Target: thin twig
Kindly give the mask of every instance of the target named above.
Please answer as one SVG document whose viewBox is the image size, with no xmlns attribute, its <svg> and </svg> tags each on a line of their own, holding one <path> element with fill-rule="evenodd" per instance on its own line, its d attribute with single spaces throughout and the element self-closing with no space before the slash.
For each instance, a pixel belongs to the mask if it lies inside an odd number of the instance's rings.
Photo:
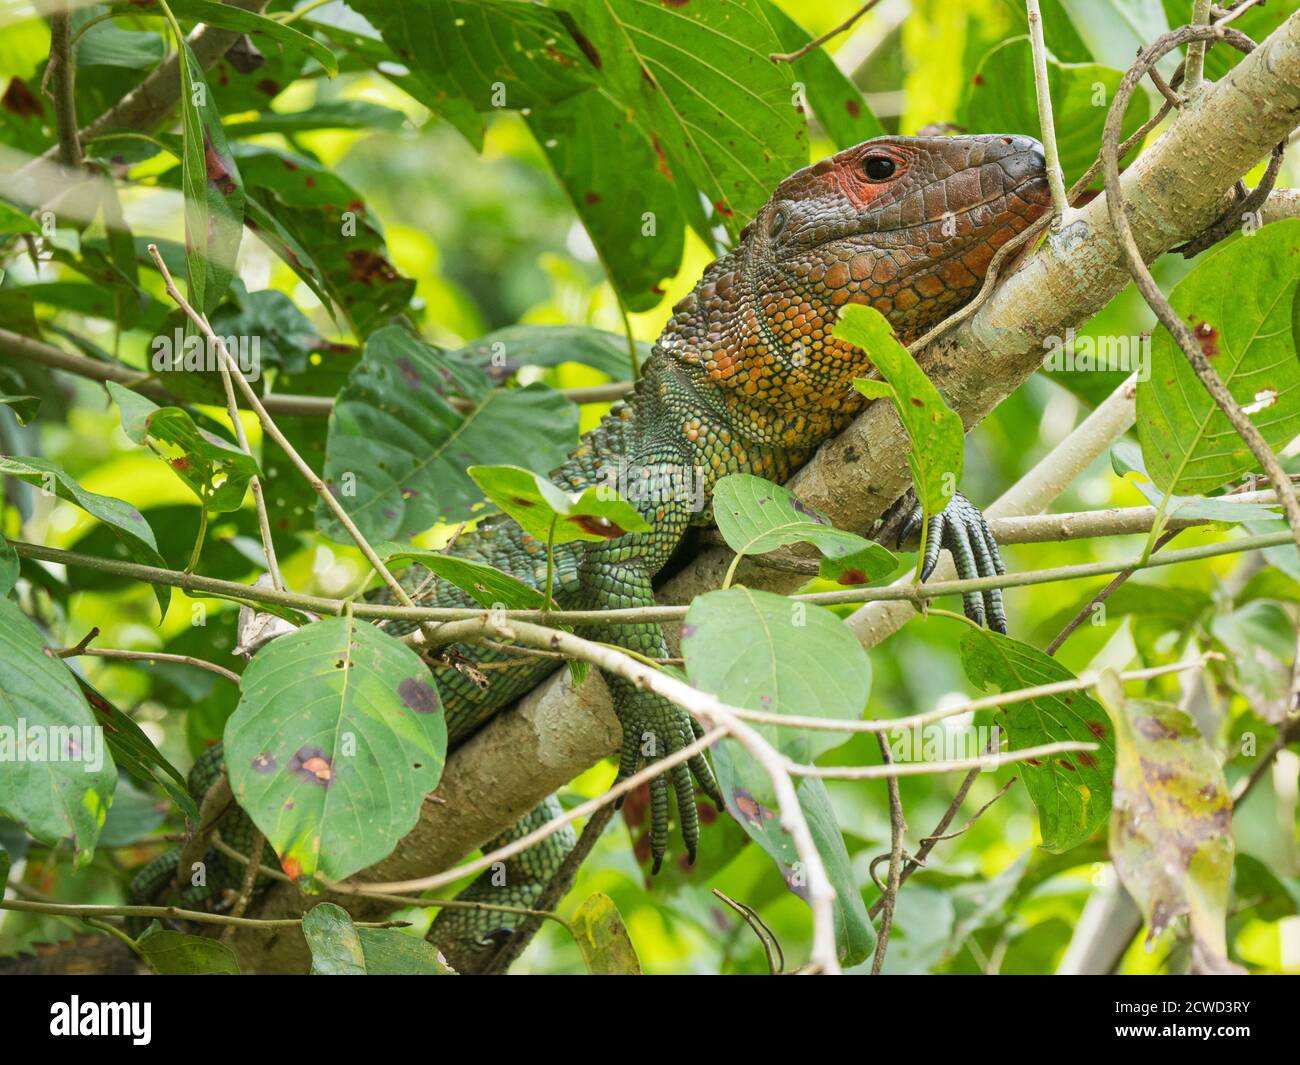
<svg viewBox="0 0 1300 1065">
<path fill-rule="evenodd" d="M 258 875 L 258 870 L 267 840 L 260 831 L 255 830 L 255 838 L 246 863 L 237 898 L 231 910 L 231 916 L 242 918 L 251 900 Z M 221 937 L 223 942 L 228 942 L 233 938 L 235 926 L 231 925 L 224 930 Z"/>
<path fill-rule="evenodd" d="M 1052 203 L 1051 228 L 1055 231 L 1060 228 L 1062 218 L 1069 207 L 1055 134 L 1054 119 L 1047 72 L 1047 52 L 1044 40 L 1042 18 L 1038 0 L 1026 0 L 1028 27 L 1029 25 L 1037 105 L 1040 121 L 1046 168 Z"/>
<path fill-rule="evenodd" d="M 0 899 L 0 910 L 4 910 L 81 918 L 94 918 L 108 916 L 137 917 L 152 917 L 211 924 L 228 925 L 262 930 L 300 926 L 302 918 L 249 918 L 169 906 L 143 905 L 71 904 L 40 902 L 16 899 Z M 380 922 L 356 922 L 356 927 L 379 928 L 409 927 L 410 921 L 384 921 Z"/>
<path fill-rule="evenodd" d="M 1203 78 L 1204 57 L 1206 50 L 1206 43 L 1200 39 L 1190 43 L 1187 50 L 1185 84 L 1189 96 L 1193 95 L 1200 89 Z M 1203 25 L 1210 22 L 1211 12 L 1211 0 L 1193 0 L 1191 22 L 1195 25 Z"/>
<path fill-rule="evenodd" d="M 881 921 L 871 968 L 871 975 L 879 975 L 885 961 L 901 879 L 906 823 L 902 808 L 900 790 L 897 778 L 890 778 L 888 782 L 888 794 L 890 811 L 891 837 L 890 862 L 888 883 L 882 895 Z M 892 753 L 884 736 L 877 736 L 883 762 L 888 765 L 893 763 Z"/>
<path fill-rule="evenodd" d="M 51 44 L 47 73 L 53 80 L 53 97 L 57 128 L 60 162 L 69 169 L 77 170 L 81 168 L 84 160 L 77 124 L 75 90 L 75 64 L 70 35 L 71 17 L 66 0 L 62 0 L 50 15 Z"/>
<path fill-rule="evenodd" d="M 9 542 L 20 557 L 82 567 L 182 589 L 189 595 L 202 594 L 239 602 L 279 605 L 323 615 L 342 616 L 350 610 L 357 618 L 447 622 L 438 629 L 440 643 L 454 630 L 456 642 L 462 638 L 451 623 L 466 622 L 468 633 L 474 633 L 485 612 L 481 607 L 406 607 L 285 592 L 141 564 L 105 558 L 15 540 Z M 1276 532 L 1165 552 L 1139 565 L 1140 558 L 1100 561 L 980 578 L 790 595 L 791 601 L 822 605 L 854 603 L 901 602 L 916 604 L 940 597 L 996 588 L 1021 587 L 1111 575 L 1132 568 L 1157 568 L 1273 547 L 1294 541 L 1289 532 Z M 681 620 L 690 608 L 686 605 L 659 605 L 648 607 L 544 612 L 528 609 L 494 611 L 494 616 L 507 621 L 549 621 L 555 624 L 596 624 Z M 414 644 L 413 635 L 403 639 Z"/>
<path fill-rule="evenodd" d="M 771 53 L 768 58 L 773 62 L 794 62 L 849 29 L 875 6 L 881 0 L 868 0 L 858 10 L 842 23 L 824 34 L 810 40 L 794 52 L 786 53 Z"/>
<path fill-rule="evenodd" d="M 79 647 L 60 650 L 51 653 L 60 658 L 71 658 L 83 656 L 132 661 L 148 661 L 186 665 L 202 669 L 215 674 L 236 685 L 240 684 L 240 676 L 232 671 L 213 663 L 192 656 L 160 652 L 150 652 L 114 649 Z"/>
<path fill-rule="evenodd" d="M 273 542 L 269 517 L 266 506 L 260 474 L 255 474 L 250 481 L 264 554 L 273 587 L 282 591 L 286 586 L 281 575 Z M 227 413 L 232 425 L 239 448 L 252 459 L 252 454 L 240 416 L 231 371 L 225 360 L 221 360 L 220 369 L 227 402 Z"/>
<path fill-rule="evenodd" d="M 784 972 L 785 964 L 784 952 L 778 939 L 753 908 L 730 897 L 717 888 L 712 888 L 713 895 L 740 915 L 759 939 L 765 952 L 770 975 L 779 975 Z"/>
</svg>

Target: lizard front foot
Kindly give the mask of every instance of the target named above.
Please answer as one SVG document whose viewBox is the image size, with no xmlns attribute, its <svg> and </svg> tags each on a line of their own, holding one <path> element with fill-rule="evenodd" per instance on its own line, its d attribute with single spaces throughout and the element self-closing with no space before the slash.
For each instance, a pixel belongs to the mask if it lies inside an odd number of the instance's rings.
<svg viewBox="0 0 1300 1065">
<path fill-rule="evenodd" d="M 623 743 L 616 784 L 633 775 L 643 763 L 649 764 L 675 753 L 703 735 L 703 729 L 689 713 L 654 693 L 636 690 L 629 687 L 616 691 L 615 710 L 623 730 Z M 653 873 L 658 873 L 667 850 L 669 830 L 669 784 L 676 796 L 679 822 L 689 861 L 694 863 L 699 841 L 699 822 L 695 799 L 695 783 L 721 811 L 725 805 L 707 759 L 700 753 L 650 780 L 651 837 Z M 621 796 L 615 807 L 621 807 L 623 800 Z"/>
<path fill-rule="evenodd" d="M 938 562 L 940 551 L 945 548 L 952 554 L 959 578 L 964 580 L 1005 574 L 1006 570 L 994 537 L 981 511 L 960 493 L 955 493 L 947 507 L 930 519 L 926 534 L 926 548 L 920 574 L 922 582 L 929 578 Z M 994 588 L 979 592 L 963 593 L 964 612 L 972 621 L 1006 635 L 1006 620 L 1001 589 Z M 918 531 L 923 518 L 922 509 L 918 504 L 899 532 L 899 544 Z"/>
</svg>

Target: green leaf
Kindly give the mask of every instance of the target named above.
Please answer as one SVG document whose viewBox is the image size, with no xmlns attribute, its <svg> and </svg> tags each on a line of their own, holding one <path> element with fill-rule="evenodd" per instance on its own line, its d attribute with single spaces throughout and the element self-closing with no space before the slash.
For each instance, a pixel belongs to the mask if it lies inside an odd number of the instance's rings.
<svg viewBox="0 0 1300 1065">
<path fill-rule="evenodd" d="M 23 233 L 40 234 L 40 228 L 37 222 L 26 213 L 0 199 L 0 234 L 8 234 Z"/>
<path fill-rule="evenodd" d="M 1231 795 L 1218 757 L 1190 717 L 1172 705 L 1126 698 L 1115 674 L 1107 671 L 1097 689 L 1114 723 L 1116 740 L 1115 795 L 1110 831 L 1110 850 L 1119 877 L 1141 907 L 1149 928 L 1148 943 L 1161 934 L 1177 916 L 1188 914 L 1193 938 L 1193 972 L 1239 972 L 1227 959 L 1225 921 L 1234 852 Z"/>
<path fill-rule="evenodd" d="M 855 877 L 853 867 L 824 782 L 821 778 L 810 777 L 799 780 L 796 795 L 836 896 L 833 911 L 837 952 L 840 962 L 846 966 L 856 965 L 870 956 L 876 941 L 875 933 Z M 763 801 L 740 782 L 740 769 L 733 765 L 741 752 L 725 743 L 714 749 L 714 766 L 730 812 L 747 833 L 776 864 L 788 889 L 808 903 L 806 874 L 787 831 L 780 826 L 780 815 L 773 801 Z"/>
<path fill-rule="evenodd" d="M 1103 710 L 1089 694 L 1079 691 L 1024 700 L 999 710 L 995 721 L 1007 731 L 1009 751 L 1056 742 L 1075 741 L 1099 744 L 1098 751 L 1059 754 L 1045 760 L 1025 762 L 1019 767 L 1027 789 L 1038 811 L 1043 848 L 1055 852 L 1067 850 L 1085 841 L 1111 813 L 1111 778 L 1115 762 L 1114 738 Z M 1073 679 L 1073 675 L 1057 661 L 1036 648 L 988 630 L 967 629 L 960 644 L 963 667 L 971 682 L 986 692 L 1009 692 Z"/>
<path fill-rule="evenodd" d="M 605 485 L 594 485 L 577 492 L 566 491 L 538 473 L 512 465 L 471 466 L 467 472 L 491 502 L 519 524 L 525 533 L 544 543 L 553 538 L 555 543 L 609 540 L 631 533 L 650 531 L 651 527 L 632 505 L 614 489 Z"/>
<path fill-rule="evenodd" d="M 10 600 L 0 598 L 0 659 L 4 664 L 4 683 L 0 687 L 0 807 L 1 813 L 25 824 L 30 834 L 50 846 L 69 838 L 78 867 L 91 860 L 114 793 L 118 775 L 104 743 L 104 736 L 68 669 L 61 661 L 45 654 L 45 642 L 34 624 Z"/>
<path fill-rule="evenodd" d="M 500 0 L 410 0 L 398 6 L 386 0 L 358 0 L 349 5 L 379 30 L 398 62 L 410 68 L 412 75 L 399 82 L 406 91 L 455 125 L 477 147 L 481 146 L 482 120 L 474 117 L 501 107 L 544 109 L 591 85 L 593 78 L 583 53 L 552 11 L 537 5 Z"/>
<path fill-rule="evenodd" d="M 736 588 L 697 596 L 689 609 L 682 632 L 682 650 L 690 683 L 730 704 L 768 712 L 856 720 L 862 716 L 870 689 L 871 671 L 867 656 L 849 630 L 830 611 L 765 592 Z M 806 899 L 806 882 L 788 833 L 780 825 L 774 790 L 767 773 L 745 750 L 726 740 L 714 752 L 719 781 L 730 814 L 777 863 L 789 888 Z M 803 779 L 796 792 L 836 891 L 836 930 L 841 960 L 854 965 L 870 951 L 875 940 L 841 835 L 820 778 Z M 753 725 L 777 749 L 798 762 L 808 762 L 844 741 L 847 734 Z"/>
<path fill-rule="evenodd" d="M 870 399 L 889 398 L 912 443 L 909 459 L 918 499 L 928 518 L 946 507 L 962 475 L 964 451 L 964 429 L 960 418 L 946 403 L 907 350 L 897 341 L 887 319 L 874 308 L 860 305 L 846 305 L 833 335 L 864 350 L 883 377 L 885 384 L 864 378 L 854 382 L 856 389 Z"/>
<path fill-rule="evenodd" d="M 235 262 L 242 235 L 245 194 L 242 179 L 223 132 L 221 120 L 201 65 L 177 28 L 173 27 L 181 59 L 182 177 L 185 205 L 185 228 L 190 302 L 203 314 L 218 306 L 234 274 Z"/>
<path fill-rule="evenodd" d="M 824 47 L 817 47 L 791 64 L 796 81 L 803 84 L 807 102 L 819 124 L 838 149 L 844 149 L 873 138 L 885 135 L 886 131 L 869 107 L 860 90 L 840 68 Z M 812 36 L 770 0 L 760 0 L 760 8 L 771 24 L 780 42 L 780 50 L 787 53 L 795 52 L 810 40 Z"/>
<path fill-rule="evenodd" d="M 726 4 L 611 4 L 602 0 L 560 0 L 554 6 L 565 13 L 583 44 L 584 61 L 601 73 L 603 87 L 647 130 L 653 131 L 664 154 L 663 165 L 683 194 L 691 184 L 713 208 L 707 225 L 723 224 L 734 239 L 783 178 L 808 161 L 806 125 L 796 108 L 789 71 L 767 57 L 784 48 L 759 0 L 734 0 Z"/>
<path fill-rule="evenodd" d="M 871 686 L 870 661 L 858 641 L 838 617 L 825 608 L 742 587 L 698 595 L 689 608 L 682 631 L 682 652 L 691 684 L 731 704 L 768 712 L 854 720 L 861 719 Z M 847 739 L 847 733 L 754 725 L 771 744 L 797 762 L 809 762 Z M 754 763 L 754 788 L 765 788 L 766 773 Z"/>
<path fill-rule="evenodd" d="M 325 902 L 312 907 L 303 918 L 302 929 L 312 954 L 311 975 L 442 975 L 446 971 L 438 962 L 437 952 L 432 944 L 396 929 L 359 928 L 354 925 L 349 914 L 336 904 Z"/>
<path fill-rule="evenodd" d="M 801 501 L 786 488 L 749 474 L 731 474 L 720 478 L 714 488 L 713 505 L 715 521 L 728 546 L 741 555 L 765 553 L 789 544 L 803 542 L 816 546 L 823 556 L 820 566 L 820 577 L 845 585 L 865 584 L 887 576 L 897 565 L 897 558 L 884 547 L 856 534 L 834 528 L 829 519 Z"/>
<path fill-rule="evenodd" d="M 552 367 L 567 362 L 581 363 L 617 379 L 626 378 L 630 372 L 630 362 L 626 338 L 622 335 L 586 326 L 520 324 L 496 330 L 449 354 L 453 358 L 461 358 L 481 368 L 494 379 L 505 379 L 524 366 Z M 637 341 L 638 359 L 642 366 L 652 350 L 649 343 Z"/>
<path fill-rule="evenodd" d="M 145 397 L 109 381 L 108 390 L 120 408 L 124 432 L 135 443 L 145 445 L 158 454 L 209 510 L 220 513 L 238 510 L 241 506 L 251 479 L 258 474 L 257 464 L 251 456 L 234 445 L 198 427 L 189 413 L 180 407 L 160 407 Z"/>
<path fill-rule="evenodd" d="M 150 32 L 129 31 L 109 20 L 88 26 L 75 45 L 76 64 L 79 68 L 98 66 L 120 67 L 130 70 L 147 70 L 155 66 L 166 57 L 166 45 L 161 35 Z"/>
<path fill-rule="evenodd" d="M 40 397 L 31 395 L 11 396 L 0 395 L 0 403 L 10 407 L 14 413 L 19 425 L 27 425 L 34 419 L 41 403 Z"/>
<path fill-rule="evenodd" d="M 686 220 L 675 185 L 667 179 L 654 133 L 636 122 L 619 102 L 599 88 L 529 111 L 528 124 L 592 240 L 609 279 L 629 311 L 647 311 L 663 300 L 662 282 L 678 271 L 684 245 Z M 631 375 L 625 345 L 621 369 L 613 375 L 619 380 Z"/>
<path fill-rule="evenodd" d="M 333 903 L 322 902 L 309 910 L 303 917 L 302 930 L 312 954 L 311 975 L 365 975 L 367 971 L 364 952 L 358 933 L 347 911 Z"/>
<path fill-rule="evenodd" d="M 443 579 L 470 595 L 480 605 L 491 608 L 499 603 L 507 609 L 526 609 L 541 608 L 544 596 L 541 592 L 508 573 L 474 559 L 387 543 L 378 543 L 373 546 L 385 562 L 406 559 L 416 561 Z"/>
<path fill-rule="evenodd" d="M 254 12 L 227 5 L 217 0 L 169 0 L 169 5 L 177 16 L 253 36 L 256 44 L 258 38 L 274 41 L 276 45 L 300 49 L 316 59 L 329 77 L 334 78 L 338 72 L 338 62 L 332 51 L 318 40 L 295 27 Z M 140 14 L 141 4 L 136 0 L 119 6 L 123 11 Z"/>
<path fill-rule="evenodd" d="M 307 891 L 317 886 L 317 875 L 336 882 L 380 860 L 414 827 L 424 796 L 438 785 L 446 750 L 446 722 L 429 671 L 414 652 L 376 627 L 347 617 L 314 622 L 264 645 L 242 675 L 240 704 L 225 727 L 225 756 L 234 795 L 276 851 L 286 872 Z"/>
<path fill-rule="evenodd" d="M 1158 508 L 1165 499 L 1165 517 L 1195 518 L 1229 525 L 1253 521 L 1270 521 L 1279 515 L 1278 505 L 1236 502 L 1224 496 L 1183 495 L 1173 494 L 1167 496 L 1156 487 L 1147 471 L 1141 448 L 1130 440 L 1121 440 L 1114 445 L 1110 454 L 1112 469 L 1116 474 L 1129 480 L 1153 506 Z"/>
<path fill-rule="evenodd" d="M 320 100 L 300 111 L 288 112 L 265 111 L 252 118 L 226 122 L 225 131 L 229 138 L 244 138 L 267 133 L 289 134 L 321 129 L 341 129 L 367 132 L 401 130 L 406 124 L 406 115 L 401 111 L 365 100 L 340 100 Z"/>
<path fill-rule="evenodd" d="M 577 945 L 590 975 L 641 975 L 641 968 L 628 931 L 615 902 L 607 895 L 598 892 L 591 895 L 580 904 L 570 920 Z"/>
<path fill-rule="evenodd" d="M 559 467 L 577 439 L 577 408 L 561 395 L 543 386 L 493 391 L 481 371 L 444 355 L 395 325 L 372 334 L 330 416 L 325 471 L 326 481 L 368 539 L 410 537 L 440 522 L 467 520 L 481 510 L 481 496 L 464 471 L 487 457 L 545 471 Z M 348 536 L 322 505 L 317 508 L 317 528 L 340 543 Z M 450 402 L 457 395 L 475 404 L 464 414 Z"/>
<path fill-rule="evenodd" d="M 1300 301 L 1297 296 L 1300 273 L 1300 220 L 1283 220 L 1209 252 L 1169 294 L 1173 309 L 1190 325 L 1200 348 L 1271 448 L 1281 448 L 1300 432 L 1300 366 L 1294 333 L 1300 326 Z M 1161 326 L 1152 337 L 1151 378 L 1137 385 L 1137 431 L 1151 479 L 1161 491 L 1182 495 L 1203 494 L 1257 467 L 1254 458 L 1206 391 L 1170 334 Z"/>
<path fill-rule="evenodd" d="M 10 475 L 74 503 L 110 527 L 126 549 L 132 560 L 141 564 L 163 568 L 167 565 L 159 553 L 153 531 L 138 510 L 123 501 L 87 491 L 58 466 L 46 459 L 33 457 L 0 457 L 0 475 Z M 170 596 L 170 587 L 155 584 L 154 589 L 161 611 L 165 615 Z"/>
<path fill-rule="evenodd" d="M 240 969 L 235 952 L 220 940 L 163 929 L 156 922 L 137 939 L 137 947 L 154 972 L 161 975 L 240 975 Z"/>
<path fill-rule="evenodd" d="M 143 785 L 156 784 L 168 794 L 187 818 L 198 821 L 199 810 L 188 789 L 186 777 L 164 757 L 138 723 L 111 703 L 79 674 L 74 671 L 73 676 L 77 686 L 94 713 L 114 762 L 118 768 Z"/>
<path fill-rule="evenodd" d="M 1049 54 L 1047 61 L 1048 82 L 1053 104 L 1057 144 L 1067 186 L 1080 178 L 1096 158 L 1109 106 L 1123 76 L 1122 70 L 1091 63 L 1062 63 Z M 1016 37 L 997 46 L 986 55 L 967 89 L 960 113 L 962 124 L 973 133 L 1022 134 L 1038 138 L 1042 135 L 1036 100 L 1031 47 L 1028 37 Z M 1122 124 L 1121 141 L 1135 131 L 1150 115 L 1150 105 L 1146 95 L 1137 92 L 1129 104 Z M 1124 61 L 1125 68 L 1133 61 L 1131 56 Z"/>
<path fill-rule="evenodd" d="M 0 536 L 0 596 L 7 595 L 14 587 L 19 575 L 20 563 L 16 551 L 4 536 Z"/>
<path fill-rule="evenodd" d="M 358 928 L 356 932 L 361 944 L 367 975 L 446 975 L 446 969 L 439 963 L 437 950 L 431 943 L 398 929 Z"/>
</svg>

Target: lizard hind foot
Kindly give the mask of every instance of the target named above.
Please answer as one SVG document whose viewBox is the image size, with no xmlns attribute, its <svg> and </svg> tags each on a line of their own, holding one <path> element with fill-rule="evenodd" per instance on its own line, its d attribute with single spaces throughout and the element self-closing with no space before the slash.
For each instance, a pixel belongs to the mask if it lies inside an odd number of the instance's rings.
<svg viewBox="0 0 1300 1065">
<path fill-rule="evenodd" d="M 926 547 L 921 568 L 921 581 L 928 580 L 937 565 L 941 550 L 946 549 L 951 553 L 960 579 L 965 580 L 1004 575 L 1006 570 L 995 539 L 982 512 L 961 493 L 955 493 L 945 509 L 930 518 L 926 528 Z M 1006 617 L 1001 589 L 992 588 L 963 594 L 963 608 L 968 618 L 1001 634 L 1007 634 Z M 922 509 L 918 504 L 899 533 L 900 543 L 917 531 L 923 519 Z"/>
</svg>

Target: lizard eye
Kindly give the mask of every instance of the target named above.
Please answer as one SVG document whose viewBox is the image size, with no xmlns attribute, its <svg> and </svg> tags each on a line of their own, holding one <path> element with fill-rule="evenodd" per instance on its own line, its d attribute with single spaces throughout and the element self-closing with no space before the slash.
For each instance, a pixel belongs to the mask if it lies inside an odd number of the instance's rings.
<svg viewBox="0 0 1300 1065">
<path fill-rule="evenodd" d="M 894 175 L 896 168 L 894 160 L 886 156 L 873 155 L 866 158 L 862 165 L 863 171 L 868 179 L 874 181 L 885 181 Z"/>
</svg>

